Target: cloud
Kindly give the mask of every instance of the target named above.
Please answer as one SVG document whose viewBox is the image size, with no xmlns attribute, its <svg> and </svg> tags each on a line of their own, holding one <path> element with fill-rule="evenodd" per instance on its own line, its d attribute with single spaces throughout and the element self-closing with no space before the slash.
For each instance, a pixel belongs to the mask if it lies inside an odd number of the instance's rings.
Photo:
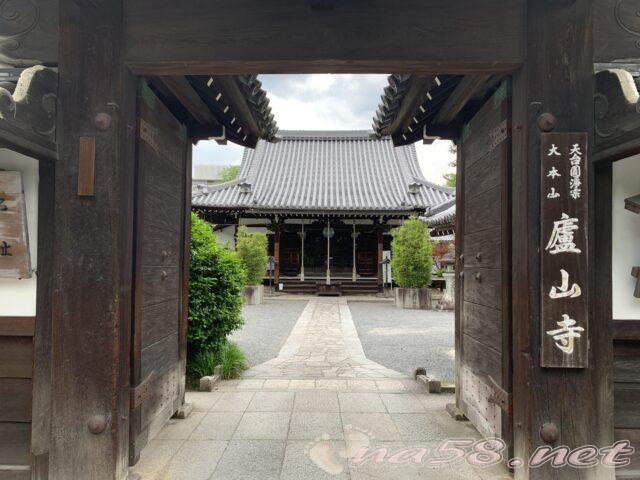
<svg viewBox="0 0 640 480">
<path fill-rule="evenodd" d="M 456 160 L 456 155 L 451 153 L 449 150 L 452 142 L 445 140 L 436 140 L 430 145 L 425 145 L 420 142 L 415 143 L 419 165 L 426 179 L 434 183 L 440 184 L 444 184 L 443 174 L 447 173 L 455 173 L 455 168 L 449 165 Z"/>
<path fill-rule="evenodd" d="M 328 130 L 371 129 L 372 118 L 377 108 L 384 88 L 387 84 L 387 75 L 335 74 L 303 75 L 263 75 L 259 77 L 267 93 L 278 127 L 283 130 Z M 436 183 L 443 183 L 442 174 L 453 170 L 448 165 L 455 157 L 448 152 L 449 142 L 437 141 L 430 145 L 416 144 L 419 163 L 427 179 Z M 194 163 L 202 163 L 224 165 L 235 165 L 241 163 L 243 148 L 231 143 L 222 147 L 211 141 L 201 141 L 194 149 Z"/>
</svg>

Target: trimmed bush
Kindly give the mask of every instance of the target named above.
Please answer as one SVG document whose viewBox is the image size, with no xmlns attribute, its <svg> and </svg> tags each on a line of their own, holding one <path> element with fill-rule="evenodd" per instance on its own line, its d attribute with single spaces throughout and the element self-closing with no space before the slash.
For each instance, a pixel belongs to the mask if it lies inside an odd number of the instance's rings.
<svg viewBox="0 0 640 480">
<path fill-rule="evenodd" d="M 200 352 L 217 352 L 225 345 L 227 335 L 242 326 L 243 321 L 241 314 L 243 302 L 242 293 L 246 280 L 246 276 L 241 262 L 236 253 L 218 244 L 209 224 L 192 213 L 191 222 L 191 246 L 188 333 L 187 339 L 190 358 L 194 358 Z"/>
<path fill-rule="evenodd" d="M 246 226 L 241 226 L 238 230 L 236 238 L 236 251 L 245 269 L 247 285 L 260 285 L 263 279 L 268 258 L 268 240 L 266 235 L 262 233 L 248 233 Z"/>
<path fill-rule="evenodd" d="M 433 262 L 432 255 L 432 245 L 428 228 L 426 224 L 414 216 L 402 223 L 403 225 L 393 230 L 393 239 L 391 245 L 391 257 L 392 275 L 399 287 L 406 288 L 422 288 L 430 286 Z"/>
</svg>

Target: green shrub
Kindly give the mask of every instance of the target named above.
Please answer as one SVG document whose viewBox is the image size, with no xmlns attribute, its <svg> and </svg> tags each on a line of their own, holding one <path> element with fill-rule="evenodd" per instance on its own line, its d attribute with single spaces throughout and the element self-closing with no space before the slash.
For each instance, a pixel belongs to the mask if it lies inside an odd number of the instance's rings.
<svg viewBox="0 0 640 480">
<path fill-rule="evenodd" d="M 231 342 L 227 342 L 220 350 L 218 353 L 218 364 L 222 366 L 222 375 L 224 379 L 238 378 L 244 370 L 248 369 L 248 361 L 246 355 L 236 343 Z"/>
<path fill-rule="evenodd" d="M 202 351 L 197 353 L 190 358 L 188 365 L 188 376 L 195 380 L 199 379 L 205 376 L 212 376 L 217 365 L 222 365 L 222 375 L 224 379 L 238 378 L 244 370 L 248 368 L 248 361 L 246 355 L 237 344 L 230 342 L 226 342 L 216 351 Z"/>
<path fill-rule="evenodd" d="M 241 314 L 243 301 L 242 294 L 246 279 L 242 264 L 236 253 L 218 244 L 209 224 L 192 214 L 190 275 L 188 333 L 187 339 L 190 358 L 195 358 L 199 352 L 218 351 L 225 344 L 227 335 L 242 326 L 243 322 Z"/>
<path fill-rule="evenodd" d="M 268 243 L 267 236 L 262 233 L 254 233 L 250 234 L 245 226 L 241 226 L 238 230 L 236 238 L 236 251 L 241 260 L 246 272 L 247 281 L 247 285 L 257 285 L 261 284 L 265 273 L 265 269 L 268 258 Z"/>
<path fill-rule="evenodd" d="M 199 379 L 205 376 L 209 376 L 213 375 L 215 367 L 218 365 L 218 355 L 212 351 L 202 351 L 190 356 L 187 367 L 187 375 L 195 379 Z"/>
<path fill-rule="evenodd" d="M 433 260 L 432 255 L 432 245 L 428 228 L 426 224 L 414 216 L 403 223 L 400 227 L 393 230 L 393 239 L 391 245 L 391 257 L 392 275 L 398 286 L 405 288 L 423 288 L 429 286 L 431 282 Z"/>
</svg>

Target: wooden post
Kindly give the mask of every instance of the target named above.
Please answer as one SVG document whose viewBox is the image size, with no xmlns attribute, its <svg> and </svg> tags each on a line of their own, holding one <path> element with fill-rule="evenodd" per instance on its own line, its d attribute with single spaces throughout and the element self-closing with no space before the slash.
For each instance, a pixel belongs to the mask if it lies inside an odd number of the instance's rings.
<svg viewBox="0 0 640 480">
<path fill-rule="evenodd" d="M 330 220 L 328 220 L 327 223 L 327 253 L 326 280 L 326 285 L 330 285 L 331 283 L 331 276 L 330 267 L 331 259 L 330 246 L 331 234 L 330 236 L 331 229 Z"/>
<path fill-rule="evenodd" d="M 302 220 L 301 230 L 300 234 L 301 242 L 301 269 L 300 278 L 301 282 L 305 282 L 305 266 L 304 262 L 305 246 L 305 241 L 306 235 L 304 227 L 304 220 Z"/>
<path fill-rule="evenodd" d="M 280 225 L 277 225 L 275 230 L 274 237 L 274 254 L 275 268 L 274 274 L 275 290 L 279 292 L 280 274 L 280 249 L 281 229 Z"/>
<path fill-rule="evenodd" d="M 125 478 L 127 474 L 130 392 L 129 388 L 130 354 L 134 166 L 135 110 L 135 83 L 122 61 L 122 0 L 60 0 L 59 87 L 57 110 L 57 137 L 59 158 L 56 164 L 54 252 L 52 310 L 51 439 L 49 457 L 49 480 L 88 478 L 96 480 L 111 480 Z M 92 197 L 78 196 L 78 172 L 81 137 L 95 137 L 95 189 Z M 108 114 L 112 119 L 110 127 L 100 130 L 97 114 Z"/>
<path fill-rule="evenodd" d="M 356 227 L 355 222 L 354 220 L 353 227 L 352 235 L 353 243 L 352 268 L 352 281 L 355 282 L 357 281 L 357 273 L 356 256 L 356 252 L 358 232 L 356 232 Z"/>
<path fill-rule="evenodd" d="M 606 304 L 610 302 L 610 285 L 593 297 L 600 297 L 603 307 L 598 307 L 592 298 L 589 322 L 591 334 L 588 369 L 544 369 L 540 365 L 541 307 L 540 276 L 540 140 L 541 130 L 536 121 L 541 114 L 550 112 L 556 119 L 555 132 L 587 132 L 589 149 L 593 145 L 594 119 L 593 101 L 594 89 L 593 52 L 593 1 L 577 0 L 573 2 L 542 2 L 529 0 L 527 4 L 526 58 L 524 66 L 514 77 L 512 197 L 513 299 L 513 365 L 514 455 L 527 461 L 536 448 L 547 444 L 540 438 L 543 424 L 555 424 L 559 433 L 554 445 L 566 445 L 572 448 L 585 445 L 607 446 L 613 442 L 612 401 L 613 394 L 611 377 L 612 345 L 610 318 L 606 316 Z M 516 479 L 582 478 L 587 479 L 614 479 L 614 470 L 600 466 L 577 470 L 571 467 L 553 468 L 547 464 L 539 468 L 515 470 Z M 597 269 L 603 269 L 607 261 L 593 251 L 597 238 L 593 231 L 593 221 L 588 221 L 591 226 L 587 236 L 590 258 L 595 260 L 585 280 L 588 287 L 593 285 Z M 590 217 L 593 217 L 595 195 L 591 195 Z M 595 175 L 591 175 L 589 189 L 593 191 Z"/>
<path fill-rule="evenodd" d="M 383 265 L 383 230 L 381 225 L 377 227 L 377 253 L 378 291 L 381 292 L 384 290 Z"/>
</svg>

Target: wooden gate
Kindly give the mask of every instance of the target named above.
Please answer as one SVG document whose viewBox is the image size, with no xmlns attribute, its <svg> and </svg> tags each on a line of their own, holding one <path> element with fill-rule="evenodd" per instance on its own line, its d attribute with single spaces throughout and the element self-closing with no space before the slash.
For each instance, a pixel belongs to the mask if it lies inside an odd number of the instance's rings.
<svg viewBox="0 0 640 480">
<path fill-rule="evenodd" d="M 140 85 L 138 99 L 138 133 L 136 154 L 135 265 L 132 346 L 130 452 L 130 463 L 134 464 L 146 444 L 183 403 L 186 360 L 186 333 L 188 262 L 188 211 L 190 188 L 186 188 L 190 179 L 190 156 L 185 127 L 178 122 L 145 84 Z"/>
<path fill-rule="evenodd" d="M 503 84 L 464 128 L 462 141 L 459 147 L 458 176 L 458 211 L 464 213 L 457 218 L 457 251 L 462 254 L 459 258 L 458 306 L 456 318 L 457 382 L 457 404 L 480 432 L 487 437 L 502 437 L 508 445 L 512 445 L 511 422 L 510 284 L 510 234 L 509 189 L 511 147 L 510 136 L 510 101 L 507 82 Z"/>
</svg>

